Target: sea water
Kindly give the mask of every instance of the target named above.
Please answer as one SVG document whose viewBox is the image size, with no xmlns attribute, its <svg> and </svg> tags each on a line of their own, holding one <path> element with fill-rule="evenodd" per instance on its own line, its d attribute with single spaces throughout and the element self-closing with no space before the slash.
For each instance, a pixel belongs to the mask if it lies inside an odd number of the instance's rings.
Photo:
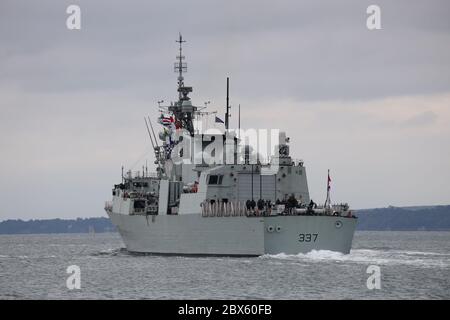
<svg viewBox="0 0 450 320">
<path fill-rule="evenodd" d="M 351 253 L 347 255 L 329 251 L 315 251 L 305 254 L 292 255 L 280 254 L 249 258 L 164 256 L 131 254 L 127 252 L 118 233 L 88 234 L 23 235 L 0 235 L 0 299 L 450 299 L 450 232 L 356 232 Z M 74 274 L 67 272 L 69 266 L 79 266 L 79 289 L 70 289 L 66 280 Z M 367 281 L 373 274 L 368 272 L 370 266 L 379 266 L 379 288 L 368 289 Z"/>
</svg>

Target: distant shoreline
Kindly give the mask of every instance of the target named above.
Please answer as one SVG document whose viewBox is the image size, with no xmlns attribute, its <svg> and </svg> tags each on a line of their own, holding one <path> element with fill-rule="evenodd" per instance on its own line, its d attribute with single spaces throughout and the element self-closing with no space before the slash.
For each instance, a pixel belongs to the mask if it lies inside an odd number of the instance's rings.
<svg viewBox="0 0 450 320">
<path fill-rule="evenodd" d="M 357 231 L 450 231 L 450 205 L 440 205 L 438 206 L 393 207 L 357 210 L 358 222 Z M 25 221 L 20 219 L 13 219 L 5 220 L 0 222 L 0 234 L 63 234 L 86 233 L 93 233 L 116 232 L 116 228 L 107 217 L 93 217 L 91 218 L 63 219 L 38 219 Z"/>
</svg>

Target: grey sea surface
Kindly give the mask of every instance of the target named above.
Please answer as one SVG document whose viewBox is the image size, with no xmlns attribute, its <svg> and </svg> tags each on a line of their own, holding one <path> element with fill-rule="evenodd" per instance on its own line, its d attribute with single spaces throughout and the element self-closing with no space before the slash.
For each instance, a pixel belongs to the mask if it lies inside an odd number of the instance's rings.
<svg viewBox="0 0 450 320">
<path fill-rule="evenodd" d="M 279 254 L 250 258 L 135 255 L 127 252 L 118 233 L 88 234 L 13 235 L 0 235 L 0 299 L 450 299 L 450 232 L 356 232 L 351 253 L 347 255 L 328 251 L 313 251 L 307 254 L 291 255 Z M 78 265 L 81 271 L 81 289 L 68 290 L 66 283 L 68 276 L 67 267 L 71 265 Z M 366 283 L 369 276 L 366 269 L 371 265 L 379 265 L 381 273 L 381 289 L 368 290 Z"/>
</svg>

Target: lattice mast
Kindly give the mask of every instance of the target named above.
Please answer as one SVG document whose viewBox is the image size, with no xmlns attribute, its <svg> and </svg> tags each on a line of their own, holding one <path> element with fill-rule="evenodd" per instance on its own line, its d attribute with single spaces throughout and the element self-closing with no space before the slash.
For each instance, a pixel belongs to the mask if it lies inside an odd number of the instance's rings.
<svg viewBox="0 0 450 320">
<path fill-rule="evenodd" d="M 179 100 L 174 105 L 169 107 L 169 111 L 173 112 L 175 119 L 179 125 L 179 127 L 183 128 L 189 131 L 192 136 L 194 133 L 194 129 L 193 125 L 194 113 L 198 108 L 192 105 L 188 96 L 189 93 L 192 92 L 192 87 L 184 86 L 184 78 L 183 73 L 187 72 L 187 63 L 182 61 L 186 60 L 183 54 L 183 49 L 182 44 L 186 42 L 183 38 L 181 34 L 179 34 L 179 39 L 175 41 L 179 44 L 179 53 L 176 57 L 177 61 L 174 65 L 174 71 L 179 74 L 177 80 L 178 86 Z"/>
</svg>

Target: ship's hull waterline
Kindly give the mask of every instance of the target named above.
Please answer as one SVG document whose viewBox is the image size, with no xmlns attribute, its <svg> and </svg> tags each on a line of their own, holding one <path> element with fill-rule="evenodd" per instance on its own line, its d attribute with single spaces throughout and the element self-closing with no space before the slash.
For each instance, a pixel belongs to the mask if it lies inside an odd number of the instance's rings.
<svg viewBox="0 0 450 320">
<path fill-rule="evenodd" d="M 357 219 L 332 216 L 284 216 L 252 217 L 241 216 L 231 217 L 203 217 L 199 214 L 171 215 L 127 215 L 110 212 L 107 213 L 116 226 L 129 252 L 155 254 L 190 255 L 256 256 L 281 253 L 290 254 L 306 253 L 315 250 L 327 250 L 339 252 L 346 254 L 350 252 Z"/>
</svg>

